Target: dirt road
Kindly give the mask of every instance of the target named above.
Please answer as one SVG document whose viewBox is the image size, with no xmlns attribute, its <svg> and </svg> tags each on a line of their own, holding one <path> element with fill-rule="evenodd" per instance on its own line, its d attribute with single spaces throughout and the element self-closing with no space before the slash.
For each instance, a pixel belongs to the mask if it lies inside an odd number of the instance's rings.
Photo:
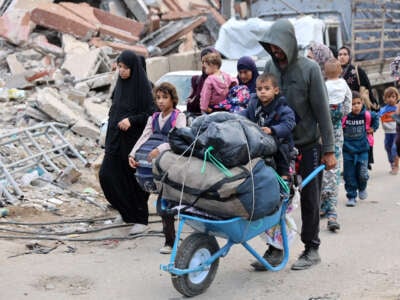
<svg viewBox="0 0 400 300">
<path fill-rule="evenodd" d="M 340 197 L 339 214 L 342 230 L 335 235 L 326 229 L 326 219 L 321 222 L 321 244 L 320 253 L 323 263 L 311 269 L 304 271 L 291 271 L 290 266 L 303 249 L 298 236 L 291 250 L 289 264 L 282 272 L 254 272 L 249 264 L 252 260 L 251 255 L 242 247 L 234 246 L 226 257 L 221 259 L 216 277 L 210 288 L 195 299 L 288 299 L 292 300 L 317 299 L 400 299 L 400 220 L 399 176 L 389 175 L 389 168 L 383 148 L 383 134 L 380 130 L 376 136 L 375 159 L 368 190 L 369 196 L 367 200 L 359 201 L 356 207 L 352 208 L 345 207 L 345 198 L 342 185 Z M 182 299 L 182 297 L 172 286 L 169 274 L 159 270 L 159 264 L 168 262 L 169 256 L 159 254 L 158 250 L 164 241 L 160 236 L 153 236 L 118 242 L 114 240 L 95 242 L 63 242 L 36 240 L 2 240 L 0 244 L 0 286 L 2 287 L 0 299 L 137 299 Z M 37 254 L 27 251 L 26 244 L 36 243 L 55 249 L 46 254 Z M 116 236 L 128 234 L 129 226 L 99 233 L 90 236 L 112 235 Z M 264 253 L 264 243 L 259 237 L 250 242 L 260 253 Z M 160 223 L 151 224 L 152 229 L 156 231 L 161 229 Z M 298 226 L 299 209 L 295 213 Z"/>
</svg>

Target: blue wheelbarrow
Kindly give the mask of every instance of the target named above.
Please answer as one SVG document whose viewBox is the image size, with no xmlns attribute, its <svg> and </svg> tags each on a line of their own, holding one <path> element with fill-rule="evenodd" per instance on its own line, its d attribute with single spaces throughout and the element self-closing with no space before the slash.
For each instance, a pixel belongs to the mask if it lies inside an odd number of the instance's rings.
<svg viewBox="0 0 400 300">
<path fill-rule="evenodd" d="M 289 253 L 288 238 L 286 230 L 285 215 L 289 200 L 287 197 L 283 202 L 278 211 L 271 215 L 252 221 L 237 217 L 226 220 L 212 220 L 186 214 L 180 214 L 178 228 L 174 244 L 170 258 L 169 264 L 162 264 L 159 268 L 172 274 L 172 283 L 176 290 L 182 294 L 189 297 L 198 295 L 204 292 L 211 284 L 215 276 L 219 263 L 219 258 L 227 255 L 231 247 L 235 244 L 240 244 L 246 249 L 269 270 L 274 271 L 282 270 L 286 265 L 288 261 Z M 270 264 L 246 242 L 259 235 L 277 224 L 280 224 L 282 235 L 284 255 L 282 262 L 275 267 Z M 195 231 L 183 240 L 178 247 L 184 223 L 190 225 Z M 301 186 L 303 187 L 309 183 L 316 175 L 326 167 L 322 165 L 317 168 L 303 180 Z M 224 246 L 220 248 L 215 237 L 223 238 L 227 240 Z"/>
</svg>

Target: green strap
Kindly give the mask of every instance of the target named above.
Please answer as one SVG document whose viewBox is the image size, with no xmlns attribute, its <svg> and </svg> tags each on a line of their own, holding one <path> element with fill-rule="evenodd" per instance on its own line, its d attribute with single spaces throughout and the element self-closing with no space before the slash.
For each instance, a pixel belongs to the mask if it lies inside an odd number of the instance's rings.
<svg viewBox="0 0 400 300">
<path fill-rule="evenodd" d="M 290 189 L 286 182 L 281 178 L 273 168 L 270 168 L 273 170 L 276 177 L 279 183 L 285 192 L 288 193 L 290 192 Z"/>
<path fill-rule="evenodd" d="M 211 147 L 208 147 L 204 154 L 203 164 L 202 166 L 201 173 L 204 174 L 205 172 L 206 167 L 206 163 L 207 159 L 218 169 L 226 176 L 228 177 L 232 177 L 233 175 L 222 163 L 211 154 L 211 151 L 214 150 L 213 146 L 209 146 Z"/>
</svg>

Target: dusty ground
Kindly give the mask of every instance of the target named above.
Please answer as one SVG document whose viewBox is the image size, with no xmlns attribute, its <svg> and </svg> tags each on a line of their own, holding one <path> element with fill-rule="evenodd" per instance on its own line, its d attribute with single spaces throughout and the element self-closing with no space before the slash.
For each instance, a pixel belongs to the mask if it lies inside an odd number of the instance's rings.
<svg viewBox="0 0 400 300">
<path fill-rule="evenodd" d="M 93 219 L 116 215 L 111 209 L 104 210 L 83 200 L 77 199 L 69 194 L 58 196 L 65 201 L 57 210 L 38 210 L 33 207 L 11 208 L 10 216 L 1 221 L 40 222 L 81 219 L 92 219 L 92 222 L 81 222 L 70 224 L 20 226 L 0 224 L 0 236 L 24 234 L 4 231 L 4 228 L 37 232 L 37 237 L 33 238 L 31 234 L 25 239 L 2 239 L 0 246 L 1 281 L 2 290 L 0 299 L 183 299 L 172 286 L 169 274 L 159 270 L 159 264 L 168 262 L 169 256 L 157 253 L 164 240 L 156 233 L 162 229 L 157 217 L 151 217 L 154 235 L 128 240 L 117 240 L 118 237 L 127 237 L 128 227 L 122 227 L 86 234 L 80 232 L 108 226 L 106 221 Z M 326 230 L 326 219 L 321 222 L 321 264 L 307 271 L 291 271 L 290 266 L 303 249 L 298 237 L 291 250 L 289 265 L 281 272 L 254 272 L 249 265 L 253 257 L 241 246 L 234 246 L 227 256 L 221 260 L 215 280 L 211 286 L 199 299 L 341 299 L 400 299 L 400 262 L 399 258 L 400 240 L 399 222 L 400 200 L 398 189 L 399 176 L 388 175 L 388 165 L 383 148 L 383 133 L 378 132 L 375 149 L 376 161 L 371 176 L 368 199 L 358 203 L 354 208 L 346 208 L 342 185 L 339 206 L 339 213 L 342 230 L 335 235 Z M 80 181 L 75 189 L 80 191 L 91 183 L 96 190 L 95 177 L 89 177 Z M 250 242 L 261 254 L 264 250 L 262 239 L 256 238 Z M 77 241 L 77 239 L 88 239 L 105 238 L 101 241 Z M 98 203 L 105 204 L 100 195 L 94 197 Z M 148 203 L 154 212 L 153 199 Z M 295 214 L 298 224 L 299 214 L 298 209 Z M 185 235 L 190 232 L 190 228 L 185 228 Z M 57 233 L 56 237 L 48 234 Z"/>
</svg>

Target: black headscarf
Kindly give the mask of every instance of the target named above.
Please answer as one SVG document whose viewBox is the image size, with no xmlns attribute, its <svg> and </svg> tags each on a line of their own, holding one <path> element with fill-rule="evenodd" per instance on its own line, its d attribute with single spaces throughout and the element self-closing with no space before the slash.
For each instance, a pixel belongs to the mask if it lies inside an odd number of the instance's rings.
<svg viewBox="0 0 400 300">
<path fill-rule="evenodd" d="M 349 60 L 347 64 L 342 66 L 342 72 L 341 76 L 346 82 L 351 90 L 356 91 L 360 91 L 360 86 L 364 86 L 369 92 L 369 96 L 371 103 L 375 105 L 375 108 L 371 108 L 374 110 L 379 110 L 379 101 L 375 97 L 372 91 L 372 88 L 367 74 L 361 67 L 355 66 L 351 63 L 352 59 L 352 54 L 350 48 L 344 46 L 339 49 L 339 51 L 345 48 L 349 55 Z"/>
<path fill-rule="evenodd" d="M 148 117 L 154 110 L 154 104 L 150 84 L 145 71 L 139 58 L 133 51 L 125 50 L 120 55 L 117 60 L 118 63 L 121 62 L 129 68 L 131 73 L 129 78 L 123 79 L 119 76 L 114 90 L 112 96 L 112 104 L 109 113 L 108 128 L 106 140 L 106 152 L 110 152 L 114 153 L 121 148 L 123 143 L 128 148 L 132 148 L 141 134 L 146 123 Z M 118 123 L 125 118 L 129 119 L 131 126 L 125 133 L 118 128 Z"/>
</svg>

